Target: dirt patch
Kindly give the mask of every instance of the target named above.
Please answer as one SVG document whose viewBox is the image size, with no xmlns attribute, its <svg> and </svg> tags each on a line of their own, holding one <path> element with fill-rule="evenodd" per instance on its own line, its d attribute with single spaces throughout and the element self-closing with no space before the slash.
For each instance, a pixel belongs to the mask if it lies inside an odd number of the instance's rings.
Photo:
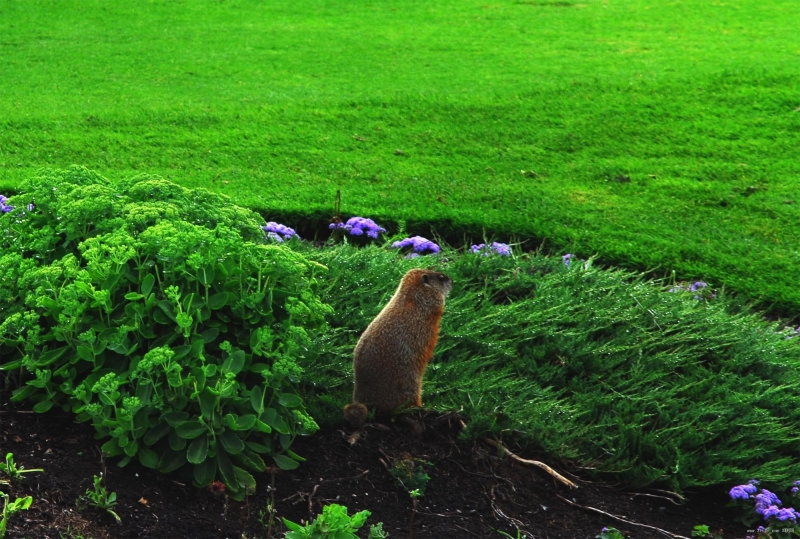
<svg viewBox="0 0 800 539">
<path fill-rule="evenodd" d="M 604 526 L 615 526 L 627 537 L 650 539 L 668 537 L 654 529 L 634 526 L 577 506 L 590 507 L 688 538 L 694 525 L 707 524 L 714 530 L 724 529 L 724 538 L 743 538 L 747 529 L 736 521 L 736 514 L 726 507 L 727 495 L 721 488 L 686 493 L 687 503 L 676 506 L 669 495 L 650 490 L 632 491 L 613 485 L 590 482 L 583 474 L 565 464 L 548 462 L 580 486 L 571 490 L 538 468 L 517 464 L 484 443 L 458 441 L 459 425 L 455 417 L 422 417 L 425 430 L 418 436 L 402 425 L 368 425 L 361 430 L 354 444 L 351 429 L 326 429 L 309 438 L 298 439 L 292 449 L 308 459 L 297 471 L 258 474 L 258 492 L 241 503 L 227 501 L 224 495 L 195 487 L 179 473 L 167 476 L 133 463 L 123 469 L 107 462 L 106 479 L 108 489 L 117 493 L 120 526 L 111 516 L 97 509 L 76 510 L 76 499 L 92 486 L 92 477 L 104 469 L 99 447 L 91 425 L 74 423 L 72 415 L 58 411 L 40 414 L 5 403 L 0 404 L 0 452 L 13 452 L 18 466 L 45 468 L 45 473 L 30 474 L 10 487 L 12 497 L 33 495 L 33 507 L 10 520 L 8 538 L 132 538 L 251 539 L 267 537 L 262 514 L 271 498 L 278 516 L 299 522 L 319 513 L 324 504 L 337 503 L 348 507 L 350 514 L 365 509 L 373 512 L 367 524 L 381 523 L 392 539 L 413 538 L 503 538 L 498 530 L 517 536 L 552 539 L 594 538 Z M 411 496 L 386 469 L 403 460 L 417 463 L 430 478 L 414 511 Z M 281 538 L 286 529 L 279 523 L 271 536 Z M 534 459 L 538 456 L 521 451 L 521 456 Z"/>
</svg>

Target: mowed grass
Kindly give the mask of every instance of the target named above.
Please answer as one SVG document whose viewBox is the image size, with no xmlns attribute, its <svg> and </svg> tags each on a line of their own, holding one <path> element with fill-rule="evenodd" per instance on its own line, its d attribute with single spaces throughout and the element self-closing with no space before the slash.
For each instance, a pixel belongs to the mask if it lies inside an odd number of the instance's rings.
<svg viewBox="0 0 800 539">
<path fill-rule="evenodd" d="M 0 2 L 0 194 L 13 189 L 38 168 L 83 164 L 113 179 L 141 172 L 157 173 L 190 187 L 201 186 L 232 195 L 238 203 L 272 214 L 318 217 L 331 214 L 335 190 L 342 189 L 342 211 L 387 221 L 433 222 L 440 231 L 547 239 L 552 249 L 589 255 L 599 252 L 601 261 L 660 272 L 676 270 L 679 278 L 702 279 L 738 292 L 786 315 L 798 313 L 800 256 L 796 248 L 800 210 L 800 41 L 797 34 L 800 4 L 793 0 L 684 1 L 588 0 L 584 2 L 436 0 L 430 2 L 312 1 L 292 4 L 260 1 L 117 3 L 33 0 Z"/>
</svg>

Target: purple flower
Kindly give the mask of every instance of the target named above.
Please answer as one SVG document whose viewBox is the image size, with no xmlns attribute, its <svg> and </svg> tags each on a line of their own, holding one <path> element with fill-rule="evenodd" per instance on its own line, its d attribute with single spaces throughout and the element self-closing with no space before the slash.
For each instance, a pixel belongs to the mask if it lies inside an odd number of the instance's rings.
<svg viewBox="0 0 800 539">
<path fill-rule="evenodd" d="M 691 286 L 690 290 L 693 292 L 697 291 L 699 289 L 703 289 L 707 287 L 707 283 L 700 281 L 698 281 L 691 285 Z"/>
<path fill-rule="evenodd" d="M 8 200 L 5 196 L 1 195 L 0 196 L 0 212 L 6 213 L 11 211 L 15 208 L 12 206 L 7 204 L 7 200 Z"/>
<path fill-rule="evenodd" d="M 273 222 L 268 222 L 266 225 L 261 227 L 266 233 L 268 237 L 277 241 L 281 242 L 285 240 L 289 240 L 295 237 L 300 240 L 300 236 L 296 234 L 295 230 L 284 225 Z"/>
<path fill-rule="evenodd" d="M 779 514 L 781 510 L 775 505 L 771 505 L 763 509 L 760 513 L 764 516 L 764 519 L 767 520 L 770 518 Z M 756 512 L 759 512 L 757 509 Z"/>
<path fill-rule="evenodd" d="M 360 217 L 351 217 L 346 223 L 343 228 L 349 231 L 350 234 L 356 236 L 360 236 L 365 234 L 373 239 L 377 239 L 380 233 L 385 233 L 386 229 L 378 225 L 371 219 Z"/>
<path fill-rule="evenodd" d="M 341 222 L 335 222 L 337 223 L 332 223 L 329 225 L 329 229 L 334 230 L 341 229 L 345 228 L 345 224 Z"/>
<path fill-rule="evenodd" d="M 511 253 L 511 249 L 509 245 L 504 243 L 493 242 L 491 248 L 498 254 L 502 256 L 510 256 Z"/>
<path fill-rule="evenodd" d="M 436 243 L 419 236 L 411 237 L 395 242 L 391 245 L 391 248 L 403 248 L 411 246 L 413 251 L 418 254 L 434 254 L 439 253 L 440 248 Z"/>
<path fill-rule="evenodd" d="M 756 485 L 751 483 L 748 483 L 743 485 L 739 485 L 739 487 L 743 489 L 746 493 L 750 494 L 754 494 L 755 493 L 757 489 Z"/>
<path fill-rule="evenodd" d="M 783 508 L 775 515 L 778 520 L 782 521 L 786 521 L 790 520 L 794 522 L 797 518 L 798 513 L 792 508 Z"/>
<path fill-rule="evenodd" d="M 503 256 L 510 256 L 511 252 L 511 248 L 508 244 L 496 242 L 494 242 L 490 245 L 480 244 L 471 246 L 471 252 L 475 254 L 482 253 L 482 256 L 487 256 L 493 253 Z"/>
<path fill-rule="evenodd" d="M 729 493 L 730 497 L 734 500 L 749 500 L 750 496 L 746 487 L 753 487 L 753 485 L 739 485 L 732 488 Z"/>
<path fill-rule="evenodd" d="M 575 255 L 569 253 L 562 256 L 562 260 L 565 266 L 568 267 L 570 266 L 570 262 L 571 260 Z"/>
<path fill-rule="evenodd" d="M 763 515 L 767 519 L 772 516 L 777 515 L 779 509 L 778 506 L 782 503 L 775 494 L 763 488 L 760 493 L 755 496 L 755 513 Z"/>
<path fill-rule="evenodd" d="M 793 485 L 796 486 L 800 487 L 800 480 L 798 480 L 794 482 Z M 800 332 L 800 327 L 798 327 L 798 332 Z"/>
<path fill-rule="evenodd" d="M 791 494 L 797 494 L 800 489 L 799 487 L 795 486 L 796 487 L 793 487 L 789 490 L 793 493 Z"/>
<path fill-rule="evenodd" d="M 760 526 L 756 529 L 757 533 L 761 534 L 766 532 L 766 528 L 762 527 L 764 526 Z"/>
</svg>

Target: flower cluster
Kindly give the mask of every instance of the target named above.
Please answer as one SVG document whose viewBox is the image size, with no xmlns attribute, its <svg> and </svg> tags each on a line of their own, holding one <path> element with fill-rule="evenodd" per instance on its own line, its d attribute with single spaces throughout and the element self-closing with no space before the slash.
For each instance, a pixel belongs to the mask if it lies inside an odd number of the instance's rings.
<svg viewBox="0 0 800 539">
<path fill-rule="evenodd" d="M 0 194 L 0 213 L 6 213 L 10 212 L 15 209 L 13 205 L 8 204 L 8 198 Z M 33 202 L 27 206 L 28 211 L 33 211 L 35 206 L 34 206 Z"/>
<path fill-rule="evenodd" d="M 504 256 L 511 256 L 511 249 L 509 245 L 504 243 L 493 242 L 491 245 L 480 244 L 471 246 L 471 252 L 477 254 L 482 254 L 482 256 L 487 256 L 494 253 Z"/>
<path fill-rule="evenodd" d="M 562 260 L 565 266 L 568 267 L 570 266 L 571 259 L 575 257 L 576 256 L 570 253 L 568 253 L 562 256 Z"/>
<path fill-rule="evenodd" d="M 752 479 L 746 484 L 734 486 L 729 492 L 731 499 L 735 502 L 749 502 L 754 502 L 754 510 L 756 514 L 761 515 L 767 522 L 774 518 L 773 523 L 778 523 L 782 524 L 791 523 L 798 523 L 800 520 L 800 512 L 791 507 L 780 507 L 782 503 L 775 493 L 763 488 L 757 495 L 759 481 Z M 795 481 L 791 490 L 792 494 L 796 494 L 800 485 L 800 481 Z"/>
<path fill-rule="evenodd" d="M 355 236 L 361 236 L 365 235 L 372 238 L 377 239 L 380 233 L 385 233 L 386 229 L 378 225 L 371 219 L 360 217 L 352 217 L 345 223 L 331 223 L 328 227 L 332 230 L 342 229 L 349 232 L 350 235 Z"/>
<path fill-rule="evenodd" d="M 267 225 L 260 227 L 266 232 L 268 237 L 277 241 L 280 243 L 296 237 L 299 241 L 300 238 L 295 231 L 295 230 L 284 225 L 274 222 L 268 222 Z"/>
<path fill-rule="evenodd" d="M 670 288 L 668 292 L 690 292 L 695 293 L 693 297 L 695 300 L 712 299 L 716 296 L 710 289 L 706 290 L 708 286 L 707 282 L 697 281 L 690 285 L 687 283 L 680 283 Z"/>
<path fill-rule="evenodd" d="M 391 246 L 391 248 L 403 248 L 411 246 L 413 252 L 407 256 L 410 258 L 414 258 L 421 255 L 428 254 L 438 254 L 441 248 L 435 243 L 427 239 L 420 236 L 415 236 L 413 237 L 409 237 L 399 241 L 394 242 Z"/>
</svg>

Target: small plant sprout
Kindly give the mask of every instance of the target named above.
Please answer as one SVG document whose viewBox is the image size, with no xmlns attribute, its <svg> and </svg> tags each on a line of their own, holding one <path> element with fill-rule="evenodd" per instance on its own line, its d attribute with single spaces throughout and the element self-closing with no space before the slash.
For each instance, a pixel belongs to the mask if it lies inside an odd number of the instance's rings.
<svg viewBox="0 0 800 539">
<path fill-rule="evenodd" d="M 290 531 L 285 535 L 285 539 L 357 539 L 356 532 L 363 526 L 371 513 L 365 510 L 357 513 L 351 517 L 347 515 L 347 507 L 335 504 L 323 507 L 322 514 L 305 526 L 300 525 L 284 518 L 282 519 L 285 525 Z M 383 539 L 389 536 L 382 529 L 382 523 L 376 526 L 372 526 L 370 532 L 370 539 Z"/>
<path fill-rule="evenodd" d="M 41 469 L 24 469 L 24 466 L 17 467 L 14 462 L 13 454 L 9 452 L 5 458 L 5 463 L 0 463 L 0 472 L 6 475 L 13 480 L 22 478 L 24 473 L 42 472 L 45 470 Z"/>
<path fill-rule="evenodd" d="M 721 529 L 718 534 L 711 532 L 709 526 L 705 525 L 695 525 L 691 533 L 692 537 L 697 537 L 715 539 L 721 539 Z"/>
<path fill-rule="evenodd" d="M 396 460 L 389 469 L 390 474 L 397 479 L 406 491 L 407 491 L 413 500 L 424 496 L 426 486 L 431 477 L 425 471 L 425 466 L 432 466 L 431 463 L 411 456 L 406 454 L 403 458 Z"/>
<path fill-rule="evenodd" d="M 117 524 L 122 524 L 121 519 L 113 509 L 117 503 L 116 499 L 117 497 L 115 492 L 109 492 L 103 484 L 102 473 L 101 476 L 94 476 L 93 481 L 93 489 L 87 489 L 84 496 L 81 496 L 78 501 L 78 505 L 84 504 L 94 506 L 105 510 L 116 520 Z"/>
<path fill-rule="evenodd" d="M 375 525 L 371 525 L 370 528 L 369 539 L 386 539 L 389 537 L 389 533 L 383 530 L 383 524 L 384 523 L 380 522 Z"/>
<path fill-rule="evenodd" d="M 620 531 L 613 527 L 604 527 L 601 531 L 596 537 L 596 539 L 624 539 L 624 537 Z"/>
<path fill-rule="evenodd" d="M 406 258 L 415 258 L 422 255 L 429 254 L 437 254 L 441 251 L 439 245 L 421 236 L 415 236 L 413 237 L 409 237 L 402 240 L 393 242 L 390 247 L 394 249 L 408 250 L 407 248 L 411 248 L 409 253 L 406 256 Z"/>
<path fill-rule="evenodd" d="M 9 518 L 16 513 L 20 511 L 29 509 L 33 501 L 33 497 L 29 496 L 15 499 L 12 503 L 8 494 L 0 491 L 0 496 L 3 500 L 2 518 L 0 520 L 0 539 L 5 538 Z"/>
</svg>

